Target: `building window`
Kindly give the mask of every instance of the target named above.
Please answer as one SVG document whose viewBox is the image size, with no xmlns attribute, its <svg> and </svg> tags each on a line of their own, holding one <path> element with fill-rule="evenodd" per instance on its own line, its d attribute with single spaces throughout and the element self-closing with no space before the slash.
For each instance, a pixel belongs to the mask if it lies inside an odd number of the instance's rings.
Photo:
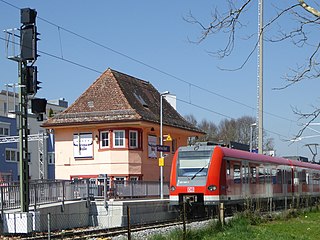
<svg viewBox="0 0 320 240">
<path fill-rule="evenodd" d="M 138 148 L 138 131 L 129 131 L 129 147 L 132 148 Z"/>
<path fill-rule="evenodd" d="M 4 102 L 4 114 L 7 114 L 8 109 L 7 108 L 7 104 L 8 103 Z"/>
<path fill-rule="evenodd" d="M 175 152 L 177 148 L 177 140 L 176 139 L 172 139 L 172 153 L 176 153 Z"/>
<path fill-rule="evenodd" d="M 130 176 L 130 182 L 138 182 L 139 181 L 139 177 L 137 176 Z"/>
<path fill-rule="evenodd" d="M 125 177 L 115 177 L 114 180 L 116 183 L 125 183 Z"/>
<path fill-rule="evenodd" d="M 102 131 L 104 132 L 100 132 L 100 136 L 101 146 L 103 148 L 109 147 L 109 132 L 107 131 Z"/>
<path fill-rule="evenodd" d="M 55 162 L 55 152 L 48 152 L 48 163 L 49 165 L 53 165 Z"/>
<path fill-rule="evenodd" d="M 125 147 L 125 131 L 123 130 L 114 130 L 113 146 L 116 148 Z"/>
<path fill-rule="evenodd" d="M 9 136 L 9 128 L 5 127 L 0 127 L 0 136 Z"/>
<path fill-rule="evenodd" d="M 5 152 L 5 160 L 11 162 L 15 162 L 17 161 L 16 154 L 17 153 L 16 150 L 12 149 L 6 149 Z"/>
</svg>

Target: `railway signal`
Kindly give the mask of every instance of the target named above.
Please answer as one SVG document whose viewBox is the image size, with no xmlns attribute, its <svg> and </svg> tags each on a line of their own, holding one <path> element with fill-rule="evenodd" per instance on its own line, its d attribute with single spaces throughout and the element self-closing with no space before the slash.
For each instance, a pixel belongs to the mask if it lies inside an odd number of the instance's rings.
<svg viewBox="0 0 320 240">
<path fill-rule="evenodd" d="M 37 53 L 37 41 L 40 40 L 36 37 L 40 34 L 39 33 L 37 33 L 36 21 L 35 23 L 37 13 L 34 9 L 24 8 L 25 9 L 21 9 L 21 21 L 22 25 L 20 31 L 20 39 L 21 55 L 21 59 L 24 61 L 28 60 L 35 61 L 36 61 L 38 56 Z"/>
</svg>

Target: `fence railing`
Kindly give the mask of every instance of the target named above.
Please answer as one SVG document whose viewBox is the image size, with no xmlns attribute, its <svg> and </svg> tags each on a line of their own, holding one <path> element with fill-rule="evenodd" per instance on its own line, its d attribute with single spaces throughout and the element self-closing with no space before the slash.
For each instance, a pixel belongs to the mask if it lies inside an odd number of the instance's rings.
<svg viewBox="0 0 320 240">
<path fill-rule="evenodd" d="M 142 181 L 124 182 L 118 181 L 120 182 L 114 182 L 115 187 L 113 191 L 110 196 L 114 198 L 138 198 L 140 197 L 145 198 L 156 197 L 160 196 L 160 187 L 159 182 L 148 182 Z M 169 195 L 169 183 L 164 183 L 163 193 L 165 197 Z"/>
<path fill-rule="evenodd" d="M 119 199 L 124 198 L 151 198 L 160 196 L 160 187 L 159 182 L 136 181 L 132 182 L 128 181 L 115 181 L 112 183 L 112 187 L 107 186 L 106 193 L 105 192 L 104 185 L 93 184 L 89 179 L 81 179 L 83 180 L 73 181 L 63 180 L 45 181 L 43 180 L 29 183 L 29 202 L 30 206 L 36 209 L 38 205 L 42 204 L 75 200 L 80 199 L 107 198 Z M 1 214 L 5 210 L 19 208 L 20 206 L 20 188 L 19 183 L 15 182 L 10 182 L 0 184 L 0 206 Z M 164 183 L 163 192 L 165 197 L 169 195 L 169 183 Z"/>
</svg>

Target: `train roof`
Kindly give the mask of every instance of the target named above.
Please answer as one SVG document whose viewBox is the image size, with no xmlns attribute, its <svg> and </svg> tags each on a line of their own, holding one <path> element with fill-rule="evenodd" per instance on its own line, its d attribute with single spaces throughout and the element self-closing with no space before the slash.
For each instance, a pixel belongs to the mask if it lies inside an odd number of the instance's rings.
<svg viewBox="0 0 320 240">
<path fill-rule="evenodd" d="M 305 168 L 315 169 L 320 170 L 320 165 L 293 160 L 288 159 L 279 157 L 273 157 L 261 154 L 247 152 L 245 151 L 228 148 L 225 147 L 215 146 L 215 148 L 220 148 L 226 158 L 227 157 L 234 158 L 238 158 L 246 160 L 257 160 L 268 163 L 271 163 L 284 165 L 297 166 Z"/>
</svg>

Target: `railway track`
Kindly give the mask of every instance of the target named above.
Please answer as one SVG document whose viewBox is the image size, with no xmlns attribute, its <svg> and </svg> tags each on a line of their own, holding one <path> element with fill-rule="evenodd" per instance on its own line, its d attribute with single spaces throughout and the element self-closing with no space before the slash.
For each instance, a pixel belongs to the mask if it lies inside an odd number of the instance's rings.
<svg viewBox="0 0 320 240">
<path fill-rule="evenodd" d="M 49 239 L 63 239 L 85 239 L 106 238 L 111 239 L 112 237 L 120 235 L 127 235 L 129 231 L 130 234 L 136 232 L 169 227 L 175 227 L 183 226 L 183 222 L 179 221 L 172 222 L 162 222 L 151 224 L 133 226 L 129 229 L 126 227 L 119 228 L 101 229 L 76 229 L 50 233 L 50 237 L 47 233 L 40 233 L 35 236 L 21 237 L 18 239 L 28 239 L 32 240 Z M 192 222 L 191 220 L 187 223 Z"/>
</svg>

